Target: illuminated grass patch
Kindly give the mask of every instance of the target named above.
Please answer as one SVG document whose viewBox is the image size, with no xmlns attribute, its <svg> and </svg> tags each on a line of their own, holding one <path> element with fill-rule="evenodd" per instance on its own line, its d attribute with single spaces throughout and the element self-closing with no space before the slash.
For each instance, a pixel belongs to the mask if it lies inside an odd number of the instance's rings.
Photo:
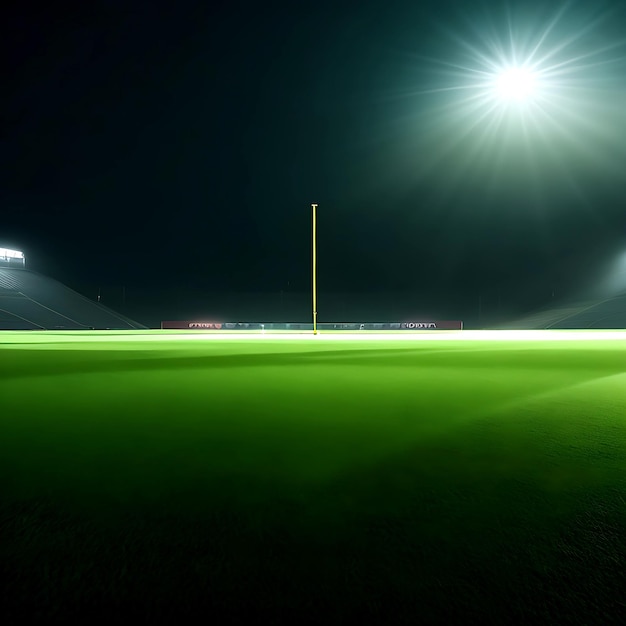
<svg viewBox="0 0 626 626">
<path fill-rule="evenodd" d="M 11 540 L 2 550 L 3 563 L 16 572 L 2 599 L 23 617 L 34 606 L 45 614 L 84 614 L 95 604 L 126 612 L 139 605 L 154 616 L 201 605 L 209 614 L 250 610 L 269 615 L 300 614 L 313 597 L 343 615 L 371 619 L 387 614 L 399 620 L 420 614 L 425 621 L 463 619 L 491 623 L 592 615 L 592 606 L 601 601 L 605 617 L 618 614 L 626 554 L 623 491 L 626 486 L 626 343 L 599 331 L 591 341 L 566 332 L 558 341 L 461 339 L 399 341 L 227 340 L 180 340 L 160 334 L 40 334 L 0 336 L 0 463 L 5 482 L 1 512 L 4 532 Z"/>
</svg>

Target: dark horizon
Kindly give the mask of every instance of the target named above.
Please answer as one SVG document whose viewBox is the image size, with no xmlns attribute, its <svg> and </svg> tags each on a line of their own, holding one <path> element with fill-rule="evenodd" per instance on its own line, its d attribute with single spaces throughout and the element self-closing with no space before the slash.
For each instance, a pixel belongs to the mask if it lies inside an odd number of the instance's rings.
<svg viewBox="0 0 626 626">
<path fill-rule="evenodd" d="M 541 3 L 484 2 L 471 7 L 459 0 L 438 2 L 335 4 L 270 9 L 251 3 L 95 3 L 68 11 L 14 4 L 4 25 L 5 82 L 1 243 L 25 250 L 28 267 L 61 281 L 94 300 L 99 289 L 114 304 L 116 292 L 129 312 L 161 302 L 164 313 L 176 299 L 182 314 L 206 306 L 206 294 L 310 294 L 310 202 L 319 203 L 319 293 L 408 294 L 406 298 L 430 298 L 429 308 L 457 308 L 459 317 L 470 316 L 482 296 L 488 308 L 534 308 L 594 285 L 625 249 L 626 133 L 624 6 L 621 2 L 567 3 L 560 12 Z M 552 67 L 565 63 L 567 73 L 551 69 L 557 96 L 518 124 L 490 104 L 479 110 L 464 69 L 506 40 L 507 23 L 526 49 L 544 33 Z"/>
</svg>

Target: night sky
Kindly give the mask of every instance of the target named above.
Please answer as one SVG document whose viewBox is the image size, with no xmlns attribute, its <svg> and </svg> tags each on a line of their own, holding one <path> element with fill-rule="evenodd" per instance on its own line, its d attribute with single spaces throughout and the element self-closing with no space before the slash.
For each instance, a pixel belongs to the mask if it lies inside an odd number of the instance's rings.
<svg viewBox="0 0 626 626">
<path fill-rule="evenodd" d="M 418 293 L 465 302 L 479 293 L 525 294 L 529 304 L 538 304 L 555 288 L 564 293 L 610 267 L 626 244 L 626 2 L 516 2 L 420 1 L 280 3 L 109 0 L 76 5 L 15 3 L 3 16 L 2 161 L 0 243 L 25 250 L 29 267 L 63 281 L 92 298 L 99 287 L 151 294 L 155 302 L 177 290 L 182 294 L 181 312 L 192 306 L 194 294 L 222 292 L 307 292 L 310 288 L 310 202 L 319 203 L 319 286 L 321 292 Z M 531 52 L 546 81 L 541 101 L 522 111 L 495 103 L 485 84 L 495 64 L 528 58 Z"/>
</svg>

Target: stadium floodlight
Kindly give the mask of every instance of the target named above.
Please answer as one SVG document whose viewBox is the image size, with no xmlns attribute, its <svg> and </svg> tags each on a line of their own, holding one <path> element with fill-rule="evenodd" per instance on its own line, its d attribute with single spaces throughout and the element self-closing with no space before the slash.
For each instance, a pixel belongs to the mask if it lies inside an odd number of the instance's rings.
<svg viewBox="0 0 626 626">
<path fill-rule="evenodd" d="M 25 263 L 25 259 L 24 254 L 22 251 L 0 247 L 0 264 L 5 267 L 9 266 L 10 267 L 15 266 L 24 267 Z"/>
<path fill-rule="evenodd" d="M 415 153 L 429 157 L 410 160 L 407 175 L 432 181 L 441 176 L 450 190 L 465 180 L 481 181 L 489 192 L 533 189 L 536 199 L 545 194 L 570 194 L 579 199 L 581 173 L 621 179 L 623 158 L 626 154 L 623 130 L 626 126 L 626 94 L 623 77 L 626 70 L 626 39 L 621 28 L 626 9 L 598 11 L 568 2 L 557 10 L 549 7 L 534 10 L 519 2 L 519 7 L 472 16 L 456 31 L 446 26 L 441 39 L 448 42 L 438 56 L 420 57 L 418 89 L 406 92 L 409 97 L 419 96 L 419 103 L 408 117 L 416 131 Z"/>
<path fill-rule="evenodd" d="M 539 75 L 530 68 L 522 67 L 506 67 L 501 69 L 495 77 L 493 86 L 495 95 L 500 101 L 510 103 L 515 102 L 522 103 L 532 100 L 536 95 L 539 87 L 540 79 Z"/>
<path fill-rule="evenodd" d="M 24 259 L 24 255 L 22 251 L 15 250 L 4 248 L 0 248 L 0 259 L 4 260 L 15 259 Z"/>
</svg>

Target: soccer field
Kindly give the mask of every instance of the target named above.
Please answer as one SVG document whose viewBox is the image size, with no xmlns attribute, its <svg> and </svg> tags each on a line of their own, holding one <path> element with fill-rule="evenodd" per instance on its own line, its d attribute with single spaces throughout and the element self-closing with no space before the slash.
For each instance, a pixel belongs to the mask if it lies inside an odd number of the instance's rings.
<svg viewBox="0 0 626 626">
<path fill-rule="evenodd" d="M 199 611 L 223 624 L 247 621 L 252 613 L 260 623 L 457 623 L 548 623 L 613 624 L 626 610 L 626 332 L 426 332 L 409 334 L 240 335 L 149 331 L 141 332 L 4 332 L 0 334 L 0 473 L 3 483 L 0 507 L 0 562 L 10 581 L 2 590 L 2 607 L 17 619 L 122 615 L 156 619 Z"/>
</svg>

